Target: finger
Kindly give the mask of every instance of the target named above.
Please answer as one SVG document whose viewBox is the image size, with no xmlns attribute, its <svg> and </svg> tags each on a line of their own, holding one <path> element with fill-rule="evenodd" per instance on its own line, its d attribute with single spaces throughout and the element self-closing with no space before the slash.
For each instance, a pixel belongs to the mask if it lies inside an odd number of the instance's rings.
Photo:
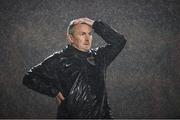
<svg viewBox="0 0 180 120">
<path fill-rule="evenodd" d="M 85 23 L 89 24 L 90 20 L 85 18 L 80 18 L 76 20 L 75 23 L 75 24 L 80 23 Z"/>
<path fill-rule="evenodd" d="M 82 19 L 79 19 L 77 20 L 73 23 L 77 24 L 80 23 L 78 24 L 85 22 L 86 22 L 86 21 Z"/>
<path fill-rule="evenodd" d="M 60 91 L 56 97 L 58 97 L 58 99 L 63 100 L 65 99 L 61 92 Z"/>
<path fill-rule="evenodd" d="M 85 19 L 84 17 L 84 20 L 91 21 L 92 21 L 92 20 L 86 17 Z"/>
<path fill-rule="evenodd" d="M 91 20 L 87 18 L 83 18 L 78 21 L 83 22 L 84 22 L 88 24 L 90 24 Z"/>
<path fill-rule="evenodd" d="M 57 100 L 58 104 L 61 104 L 61 100 L 57 97 L 56 98 L 56 102 Z"/>
<path fill-rule="evenodd" d="M 92 25 L 94 22 L 94 20 L 87 18 L 83 18 L 84 21 L 91 26 L 92 26 Z"/>
<path fill-rule="evenodd" d="M 64 100 L 65 99 L 63 95 L 61 94 L 63 93 L 59 93 L 59 96 L 61 100 Z"/>
</svg>

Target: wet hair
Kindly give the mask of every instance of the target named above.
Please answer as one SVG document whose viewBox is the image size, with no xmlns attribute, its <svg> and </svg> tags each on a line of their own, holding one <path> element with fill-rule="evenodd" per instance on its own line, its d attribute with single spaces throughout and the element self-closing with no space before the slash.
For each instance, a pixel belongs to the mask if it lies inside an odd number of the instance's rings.
<svg viewBox="0 0 180 120">
<path fill-rule="evenodd" d="M 75 20 L 72 20 L 69 25 L 67 29 L 67 34 L 73 34 L 74 31 L 73 28 L 75 25 Z"/>
<path fill-rule="evenodd" d="M 87 24 L 88 26 L 88 24 L 84 22 L 80 23 L 76 23 L 76 21 L 77 19 L 73 20 L 72 20 L 68 26 L 67 31 L 67 35 L 71 34 L 71 36 L 74 32 L 74 29 L 73 29 L 75 25 L 80 24 Z"/>
</svg>

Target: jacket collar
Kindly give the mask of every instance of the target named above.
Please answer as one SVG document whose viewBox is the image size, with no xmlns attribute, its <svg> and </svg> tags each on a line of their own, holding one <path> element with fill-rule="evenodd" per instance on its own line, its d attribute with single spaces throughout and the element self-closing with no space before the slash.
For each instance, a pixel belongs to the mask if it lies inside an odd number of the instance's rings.
<svg viewBox="0 0 180 120">
<path fill-rule="evenodd" d="M 90 52 L 90 51 L 87 52 L 81 51 L 71 45 L 67 45 L 66 48 L 67 51 L 69 55 L 79 58 L 87 58 Z"/>
</svg>

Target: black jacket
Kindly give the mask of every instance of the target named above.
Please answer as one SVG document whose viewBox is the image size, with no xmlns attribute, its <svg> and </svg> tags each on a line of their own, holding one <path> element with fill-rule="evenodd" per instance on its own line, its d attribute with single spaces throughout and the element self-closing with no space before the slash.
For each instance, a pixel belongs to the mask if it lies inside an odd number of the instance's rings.
<svg viewBox="0 0 180 120">
<path fill-rule="evenodd" d="M 65 99 L 61 105 L 59 106 L 57 114 L 58 118 L 111 118 L 111 111 L 107 101 L 107 96 L 106 92 L 104 78 L 105 80 L 105 74 L 107 66 L 111 63 L 124 47 L 126 42 L 125 38 L 110 27 L 106 24 L 100 21 L 95 21 L 92 27 L 93 27 L 94 31 L 104 39 L 107 45 L 93 49 L 89 50 L 89 52 L 83 52 L 78 50 L 70 45 L 61 51 L 55 53 L 46 59 L 41 63 L 34 67 L 24 76 L 23 80 L 23 84 L 32 89 L 36 91 L 49 96 L 54 97 L 60 92 L 62 93 Z"/>
</svg>

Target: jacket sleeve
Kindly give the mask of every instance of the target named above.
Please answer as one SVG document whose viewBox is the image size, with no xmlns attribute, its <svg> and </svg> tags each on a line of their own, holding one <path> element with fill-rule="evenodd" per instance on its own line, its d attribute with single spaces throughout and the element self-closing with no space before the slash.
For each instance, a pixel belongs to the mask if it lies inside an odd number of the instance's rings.
<svg viewBox="0 0 180 120">
<path fill-rule="evenodd" d="M 26 73 L 23 79 L 23 84 L 29 88 L 42 94 L 43 94 L 47 95 L 51 97 L 55 97 L 62 89 L 60 84 L 58 82 L 58 76 L 57 71 L 58 73 L 57 66 L 57 62 L 56 58 L 50 58 L 52 57 L 48 58 L 41 63 L 34 67 L 29 70 L 30 71 Z"/>
<path fill-rule="evenodd" d="M 111 63 L 124 47 L 126 43 L 126 40 L 123 35 L 122 35 L 112 28 L 106 24 L 100 21 L 95 21 L 92 27 L 93 27 L 94 31 L 104 39 L 104 40 L 107 44 L 104 46 L 100 47 L 96 49 L 97 53 L 97 58 L 96 58 L 99 63 L 104 65 L 107 66 Z"/>
</svg>

